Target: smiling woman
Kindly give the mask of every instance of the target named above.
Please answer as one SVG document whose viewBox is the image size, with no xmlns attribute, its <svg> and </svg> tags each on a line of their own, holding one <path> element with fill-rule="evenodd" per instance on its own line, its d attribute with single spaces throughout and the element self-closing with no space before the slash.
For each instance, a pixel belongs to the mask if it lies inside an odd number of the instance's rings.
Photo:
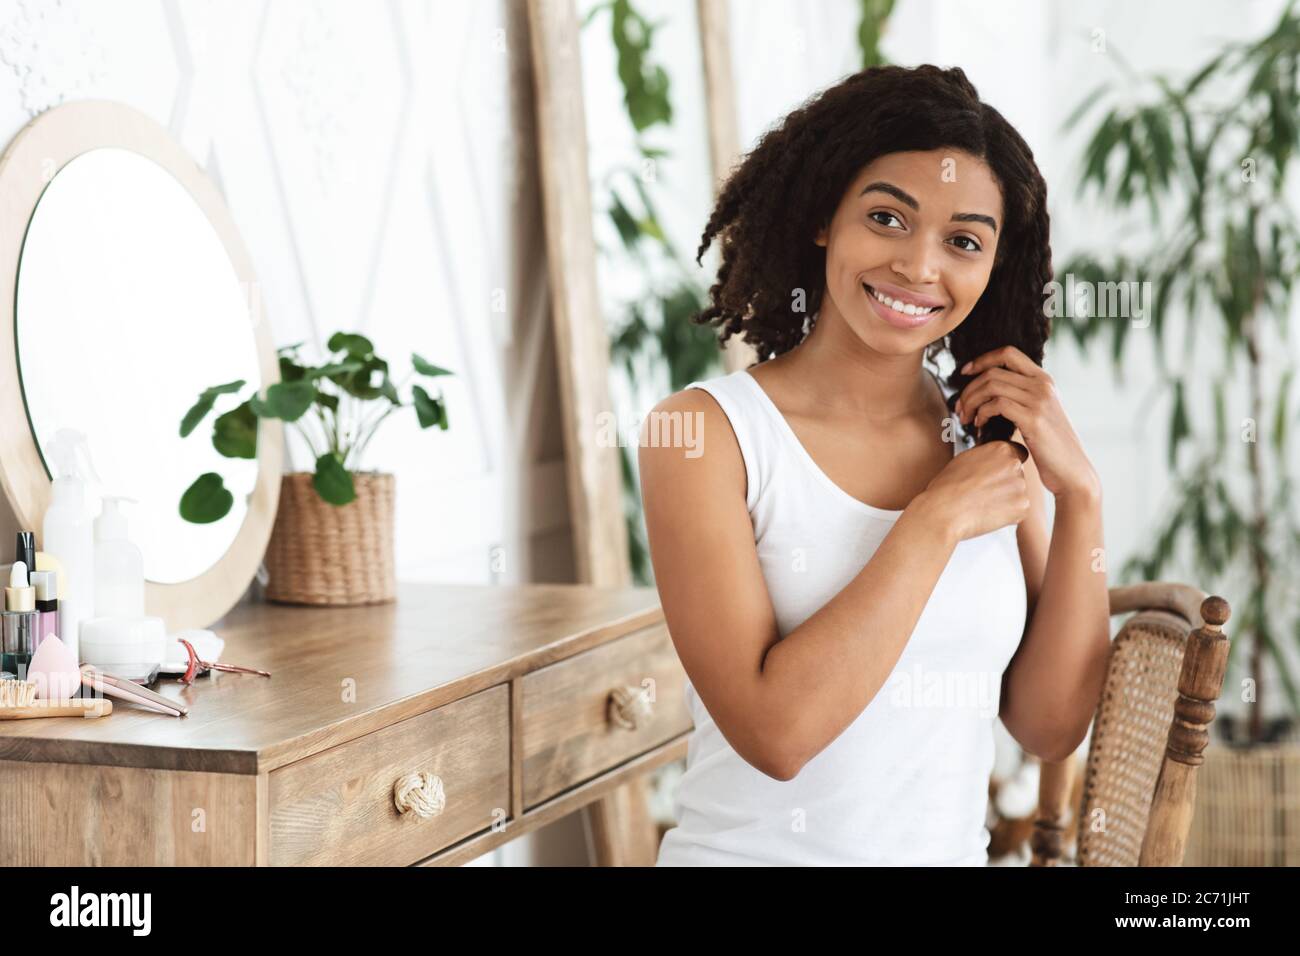
<svg viewBox="0 0 1300 956">
<path fill-rule="evenodd" d="M 920 294 L 883 282 L 872 285 L 864 281 L 861 285 L 874 301 L 885 307 L 875 310 L 889 323 L 907 329 L 920 327 L 945 308 L 946 304 L 942 299 Z M 860 197 L 866 197 L 870 194 L 881 193 L 903 204 L 920 217 L 921 205 L 917 199 L 894 184 L 880 179 L 869 183 L 861 190 Z M 883 229 L 892 229 L 901 232 L 907 228 L 902 216 L 887 208 L 875 209 L 868 213 L 868 219 Z M 981 223 L 996 235 L 996 221 L 992 215 L 954 212 L 949 221 L 955 223 L 964 222 Z M 971 235 L 959 233 L 949 239 L 956 247 L 973 254 L 981 253 L 982 243 Z M 826 245 L 825 230 L 819 236 L 818 245 Z M 980 168 L 981 178 L 987 179 L 986 170 Z M 957 242 L 966 242 L 966 246 L 957 246 Z M 938 159 L 941 165 L 946 159 Z"/>
<path fill-rule="evenodd" d="M 1024 140 L 994 108 L 983 103 L 961 69 L 944 70 L 928 65 L 911 69 L 888 67 L 862 71 L 818 95 L 768 132 L 724 186 L 703 235 L 698 257 L 716 240 L 721 242 L 723 260 L 709 305 L 696 319 L 720 326 L 722 341 L 738 333 L 766 359 L 792 349 L 807 334 L 792 305 L 815 322 L 825 295 L 843 298 L 860 290 L 858 281 L 835 284 L 826 250 L 829 229 L 854 242 L 853 254 L 872 238 L 896 238 L 909 254 L 941 244 L 947 249 L 946 278 L 958 274 L 976 294 L 965 302 L 934 303 L 918 292 L 931 275 L 878 277 L 878 290 L 899 303 L 943 305 L 948 313 L 939 324 L 901 322 L 908 328 L 926 328 L 928 360 L 950 349 L 957 368 L 947 382 L 958 390 L 968 381 L 959 371 L 964 362 L 994 348 L 1012 344 L 1039 365 L 1051 326 L 1042 309 L 1043 290 L 1052 277 L 1046 185 Z M 929 255 L 913 265 L 927 271 L 937 266 Z M 908 313 L 885 306 L 885 322 Z"/>
<path fill-rule="evenodd" d="M 686 694 L 696 726 L 659 864 L 984 864 L 989 840 L 985 816 L 996 717 L 1031 754 L 1059 760 L 1079 746 L 1098 700 L 1109 635 L 1106 578 L 1089 564 L 1101 544 L 1100 486 L 1041 363 L 1048 327 L 1040 299 L 1051 274 L 1045 185 L 1027 145 L 957 69 L 873 67 L 818 95 L 769 132 L 726 181 L 704 233 L 700 254 L 719 238 L 723 259 L 701 320 L 756 347 L 758 365 L 690 386 L 660 403 L 651 415 L 692 414 L 702 420 L 707 455 L 642 443 L 639 461 L 651 557 L 671 637 L 688 676 Z M 993 439 L 971 446 L 969 432 L 989 440 L 992 419 L 1002 418 L 1024 447 Z M 957 364 L 945 383 L 922 366 L 947 349 Z M 1044 491 L 1056 495 L 1056 518 L 1049 543 Z"/>
<path fill-rule="evenodd" d="M 818 231 L 816 245 L 827 248 L 826 271 L 830 304 L 848 317 L 855 311 L 846 304 L 865 292 L 873 313 L 890 326 L 910 331 L 925 328 L 929 341 L 941 338 L 963 322 L 987 287 L 998 246 L 997 223 L 1002 214 L 1001 190 L 987 163 L 975 155 L 952 149 L 891 153 L 874 160 L 853 180 L 829 225 Z M 859 335 L 871 337 L 869 328 L 855 328 Z M 944 179 L 944 170 L 952 171 L 952 178 Z M 830 237 L 835 236 L 833 256 Z"/>
</svg>

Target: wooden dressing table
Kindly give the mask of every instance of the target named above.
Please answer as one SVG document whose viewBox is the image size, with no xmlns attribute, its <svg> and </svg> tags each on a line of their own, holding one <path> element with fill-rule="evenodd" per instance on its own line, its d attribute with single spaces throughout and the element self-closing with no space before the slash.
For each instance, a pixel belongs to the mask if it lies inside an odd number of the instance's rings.
<svg viewBox="0 0 1300 956">
<path fill-rule="evenodd" d="M 644 802 L 646 773 L 684 755 L 692 726 L 684 698 L 684 677 L 653 589 L 604 589 L 578 585 L 464 586 L 405 584 L 396 604 L 328 610 L 245 602 L 212 627 L 227 642 L 221 661 L 269 670 L 271 679 L 223 672 L 186 686 L 166 676 L 153 688 L 190 706 L 190 716 L 175 719 L 118 702 L 108 718 L 0 721 L 0 865 L 458 865 L 579 808 L 589 808 L 599 865 L 653 864 L 658 845 Z"/>
</svg>

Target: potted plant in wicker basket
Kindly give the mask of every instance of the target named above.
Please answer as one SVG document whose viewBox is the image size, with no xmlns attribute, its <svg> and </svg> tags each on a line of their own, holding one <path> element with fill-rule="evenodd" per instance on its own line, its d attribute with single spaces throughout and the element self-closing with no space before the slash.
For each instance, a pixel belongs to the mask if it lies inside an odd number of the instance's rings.
<svg viewBox="0 0 1300 956">
<path fill-rule="evenodd" d="M 265 593 L 269 600 L 296 604 L 347 605 L 393 601 L 396 590 L 393 547 L 395 480 L 393 474 L 359 470 L 364 452 L 382 422 L 402 408 L 413 406 L 420 428 L 448 428 L 445 400 L 415 383 L 407 401 L 401 395 L 411 377 L 437 378 L 451 373 L 412 353 L 410 372 L 397 384 L 390 379 L 388 362 L 375 354 L 373 344 L 361 334 L 337 332 L 327 341 L 328 357 L 321 365 L 308 364 L 301 355 L 303 343 L 278 348 L 280 379 L 261 395 L 254 392 L 229 411 L 214 418 L 212 444 L 224 457 L 256 459 L 258 419 L 279 419 L 293 426 L 314 458 L 313 470 L 284 474 L 276 517 L 265 560 L 268 577 Z M 178 508 L 183 519 L 196 523 L 213 523 L 229 514 L 234 498 L 216 471 L 200 475 L 182 495 Z M 238 395 L 246 384 L 241 380 L 206 388 L 181 420 L 180 435 L 188 437 L 226 395 Z"/>
</svg>

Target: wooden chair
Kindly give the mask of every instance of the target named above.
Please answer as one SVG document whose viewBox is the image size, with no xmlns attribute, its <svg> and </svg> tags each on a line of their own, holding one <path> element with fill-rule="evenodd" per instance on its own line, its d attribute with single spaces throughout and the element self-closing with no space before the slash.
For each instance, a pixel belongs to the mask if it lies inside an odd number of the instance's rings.
<svg viewBox="0 0 1300 956">
<path fill-rule="evenodd" d="M 1201 763 L 1225 674 L 1230 640 L 1221 630 L 1231 612 L 1227 601 L 1186 585 L 1157 582 L 1110 588 L 1110 614 L 1131 613 L 1112 642 L 1103 689 L 1092 728 L 1079 805 L 1069 812 L 1078 759 L 1041 765 L 1039 805 L 1030 842 L 1032 866 L 1061 865 L 1066 825 L 1077 825 L 1075 864 L 1082 866 L 1181 866 L 1194 806 L 1196 769 Z"/>
</svg>

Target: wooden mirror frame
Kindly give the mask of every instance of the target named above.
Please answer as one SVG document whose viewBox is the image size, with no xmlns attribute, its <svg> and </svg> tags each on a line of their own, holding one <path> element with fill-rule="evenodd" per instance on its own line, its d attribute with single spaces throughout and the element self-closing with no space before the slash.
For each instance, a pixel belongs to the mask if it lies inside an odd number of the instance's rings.
<svg viewBox="0 0 1300 956">
<path fill-rule="evenodd" d="M 28 226 L 47 184 L 72 159 L 96 148 L 118 147 L 143 155 L 164 168 L 188 190 L 222 241 L 237 276 L 253 302 L 259 301 L 252 264 L 232 218 L 214 183 L 164 128 L 142 113 L 113 101 L 83 100 L 60 105 L 36 117 L 18 132 L 0 158 L 0 324 L 0 409 L 11 426 L 0 431 L 0 484 L 21 530 L 34 530 L 40 543 L 43 518 L 50 502 L 52 485 L 30 427 L 19 377 L 15 330 L 18 267 Z M 211 625 L 238 601 L 254 578 L 270 537 L 279 496 L 283 456 L 283 425 L 259 418 L 257 478 L 244 518 L 231 544 L 217 562 L 197 577 L 178 583 L 145 582 L 145 613 L 162 617 L 170 630 Z M 279 381 L 278 362 L 268 323 L 260 310 L 252 317 L 262 390 Z M 204 383 L 195 383 L 196 395 Z"/>
</svg>

